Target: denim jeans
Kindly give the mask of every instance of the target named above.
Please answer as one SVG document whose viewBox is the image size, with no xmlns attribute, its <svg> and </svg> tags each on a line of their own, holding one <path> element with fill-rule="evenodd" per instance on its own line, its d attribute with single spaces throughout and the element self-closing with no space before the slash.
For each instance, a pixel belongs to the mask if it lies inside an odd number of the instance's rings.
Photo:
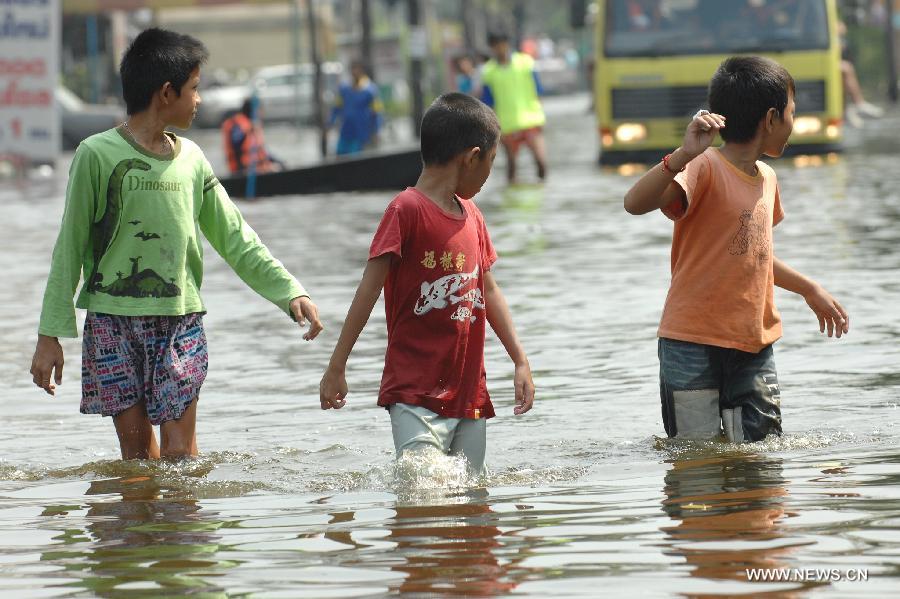
<svg viewBox="0 0 900 599">
<path fill-rule="evenodd" d="M 730 442 L 758 441 L 770 434 L 781 435 L 780 397 L 773 350 L 771 344 L 755 354 L 738 350 L 669 339 L 660 337 L 658 349 L 660 364 L 660 389 L 664 426 L 668 436 L 691 439 L 709 439 L 719 436 L 723 431 Z"/>
</svg>

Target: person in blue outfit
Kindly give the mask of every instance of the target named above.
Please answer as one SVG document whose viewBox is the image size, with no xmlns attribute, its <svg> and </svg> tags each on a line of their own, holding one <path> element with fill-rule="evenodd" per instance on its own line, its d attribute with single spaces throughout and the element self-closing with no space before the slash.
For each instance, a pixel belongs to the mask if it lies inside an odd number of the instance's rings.
<svg viewBox="0 0 900 599">
<path fill-rule="evenodd" d="M 383 107 L 377 87 L 368 77 L 363 63 L 355 59 L 351 64 L 351 82 L 342 83 L 331 116 L 329 125 L 334 126 L 337 120 L 341 120 L 340 133 L 336 151 L 338 155 L 354 154 L 361 151 L 374 140 L 381 126 Z"/>
</svg>

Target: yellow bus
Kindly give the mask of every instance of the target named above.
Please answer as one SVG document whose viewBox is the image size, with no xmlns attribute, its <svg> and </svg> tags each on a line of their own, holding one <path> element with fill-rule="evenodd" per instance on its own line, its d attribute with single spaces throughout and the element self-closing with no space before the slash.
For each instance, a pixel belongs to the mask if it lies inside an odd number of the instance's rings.
<svg viewBox="0 0 900 599">
<path fill-rule="evenodd" d="M 707 83 L 723 59 L 734 54 L 756 54 L 770 57 L 789 69 L 796 83 L 796 115 L 794 129 L 789 145 L 794 152 L 813 153 L 839 150 L 842 134 L 843 102 L 836 0 L 599 0 L 597 13 L 594 76 L 595 108 L 600 137 L 600 161 L 606 165 L 655 160 L 681 143 L 687 122 L 698 109 L 707 107 Z"/>
</svg>

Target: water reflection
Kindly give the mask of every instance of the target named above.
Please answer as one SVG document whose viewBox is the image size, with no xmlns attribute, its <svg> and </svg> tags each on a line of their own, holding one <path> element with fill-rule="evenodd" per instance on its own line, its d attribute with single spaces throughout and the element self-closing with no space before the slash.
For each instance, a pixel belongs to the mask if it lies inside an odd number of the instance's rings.
<svg viewBox="0 0 900 599">
<path fill-rule="evenodd" d="M 388 524 L 390 531 L 389 539 L 397 543 L 393 554 L 404 561 L 392 567 L 394 571 L 404 573 L 406 577 L 397 589 L 400 593 L 439 593 L 445 595 L 478 596 L 492 596 L 507 593 L 516 587 L 516 582 L 509 579 L 508 572 L 518 560 L 500 560 L 494 552 L 502 546 L 499 541 L 500 529 L 496 526 L 497 518 L 487 503 L 474 502 L 444 505 L 399 505 L 395 507 L 396 515 Z"/>
<path fill-rule="evenodd" d="M 706 579 L 748 582 L 746 569 L 790 568 L 785 558 L 794 550 L 782 525 L 786 516 L 785 501 L 789 494 L 780 458 L 761 455 L 718 455 L 711 457 L 670 460 L 671 467 L 665 475 L 663 509 L 676 524 L 662 528 L 673 549 L 668 553 L 682 556 L 690 567 L 690 576 Z"/>
<path fill-rule="evenodd" d="M 102 496 L 88 502 L 87 523 L 83 534 L 73 535 L 67 530 L 67 536 L 74 542 L 91 541 L 86 551 L 68 553 L 52 552 L 45 554 L 42 559 L 67 562 L 67 569 L 82 569 L 82 577 L 71 586 L 80 586 L 101 597 L 121 596 L 124 591 L 130 596 L 157 596 L 161 593 L 184 593 L 224 594 L 224 588 L 205 579 L 209 576 L 217 576 L 220 569 L 232 565 L 214 559 L 219 547 L 216 531 L 222 523 L 211 518 L 216 515 L 202 509 L 197 500 L 184 491 L 168 491 L 154 476 L 133 476 L 93 481 L 86 495 Z"/>
</svg>

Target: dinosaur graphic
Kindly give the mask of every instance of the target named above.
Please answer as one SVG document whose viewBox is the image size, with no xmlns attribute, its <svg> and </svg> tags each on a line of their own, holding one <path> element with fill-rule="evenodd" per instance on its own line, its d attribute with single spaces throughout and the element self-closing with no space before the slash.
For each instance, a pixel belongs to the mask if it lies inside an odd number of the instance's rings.
<svg viewBox="0 0 900 599">
<path fill-rule="evenodd" d="M 421 286 L 421 294 L 416 303 L 414 309 L 415 314 L 421 316 L 436 308 L 442 309 L 448 306 L 449 302 L 456 304 L 463 301 L 472 301 L 475 307 L 483 307 L 483 301 L 479 302 L 481 298 L 480 290 L 472 288 L 459 297 L 455 294 L 479 278 L 479 269 L 477 265 L 471 273 L 455 273 L 444 276 L 431 283 L 423 282 Z M 477 294 L 471 293 L 477 290 Z"/>
<path fill-rule="evenodd" d="M 117 273 L 117 280 L 109 285 L 98 289 L 100 292 L 119 297 L 174 297 L 180 295 L 180 289 L 171 278 L 167 281 L 157 273 L 151 269 L 140 270 L 138 265 L 143 256 L 128 258 L 132 265 L 130 275 L 123 278 L 121 272 Z"/>
<path fill-rule="evenodd" d="M 93 293 L 100 289 L 103 276 L 98 272 L 99 264 L 117 236 L 121 223 L 123 203 L 122 190 L 122 185 L 128 172 L 133 169 L 149 171 L 152 167 L 143 160 L 132 158 L 120 161 L 113 170 L 110 176 L 107 189 L 106 208 L 104 213 L 100 220 L 93 225 L 94 248 L 93 254 L 93 268 L 87 284 L 88 292 Z"/>
<path fill-rule="evenodd" d="M 160 239 L 160 236 L 156 233 L 148 233 L 141 231 L 134 236 L 143 240 L 143 241 L 147 241 L 153 239 Z"/>
</svg>

